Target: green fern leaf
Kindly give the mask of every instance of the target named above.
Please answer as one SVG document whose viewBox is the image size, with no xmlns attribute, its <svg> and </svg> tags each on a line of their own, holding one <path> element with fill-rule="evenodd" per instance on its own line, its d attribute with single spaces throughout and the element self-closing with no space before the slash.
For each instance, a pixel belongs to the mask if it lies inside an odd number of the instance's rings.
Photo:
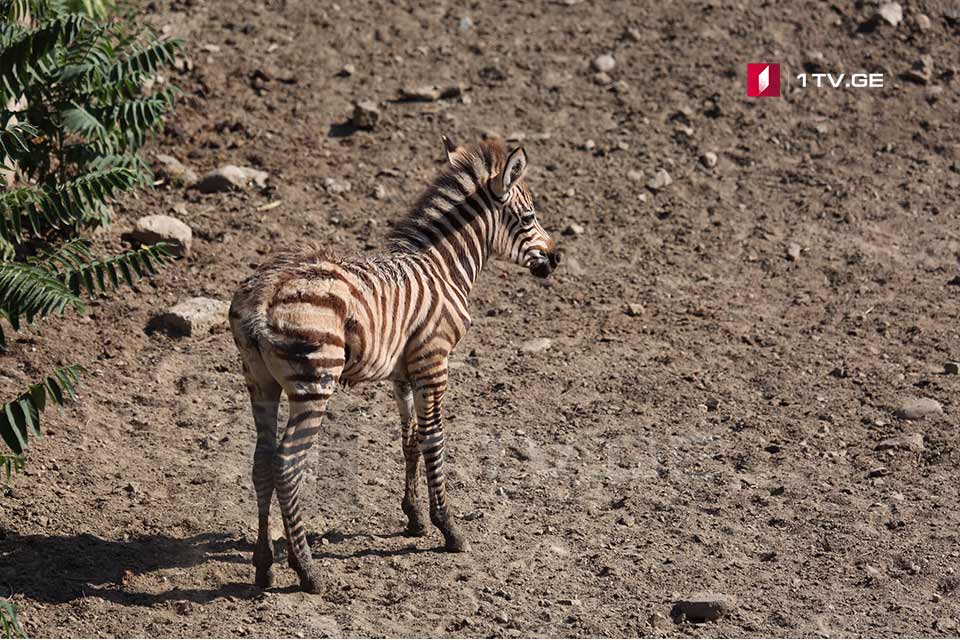
<svg viewBox="0 0 960 640">
<path fill-rule="evenodd" d="M 61 412 L 68 401 L 78 399 L 74 387 L 79 381 L 79 377 L 83 370 L 79 365 L 73 365 L 55 371 L 38 383 L 32 385 L 16 399 L 0 406 L 0 438 L 15 456 L 22 456 L 29 443 L 30 438 L 41 438 L 40 417 L 48 403 L 54 405 Z"/>
</svg>

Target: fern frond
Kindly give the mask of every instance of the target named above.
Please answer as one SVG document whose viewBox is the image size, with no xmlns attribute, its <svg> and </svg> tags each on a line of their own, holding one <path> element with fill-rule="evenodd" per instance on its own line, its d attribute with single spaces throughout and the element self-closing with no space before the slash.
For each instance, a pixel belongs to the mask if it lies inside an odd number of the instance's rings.
<svg viewBox="0 0 960 640">
<path fill-rule="evenodd" d="M 119 166 L 108 169 L 93 171 L 51 189 L 35 188 L 15 189 L 0 193 L 0 238 L 12 243 L 20 243 L 25 229 L 29 229 L 35 236 L 41 236 L 51 228 L 57 229 L 80 222 L 92 212 L 99 211 L 106 202 L 122 192 L 130 190 L 138 186 L 141 178 L 133 171 Z"/>
<path fill-rule="evenodd" d="M 88 139 L 101 140 L 107 138 L 108 134 L 107 128 L 89 111 L 82 106 L 74 103 L 60 114 L 64 128 L 68 131 L 79 134 Z"/>
<path fill-rule="evenodd" d="M 16 609 L 12 603 L 5 601 L 0 601 L 0 627 L 5 638 L 26 638 L 26 634 L 20 625 L 17 616 Z M 5 463 L 8 469 L 8 478 L 9 476 L 9 463 Z M 22 462 L 20 466 L 22 469 Z"/>
<path fill-rule="evenodd" d="M 182 47 L 182 40 L 175 38 L 157 40 L 146 46 L 136 43 L 131 45 L 132 52 L 126 59 L 115 64 L 107 76 L 110 82 L 119 82 L 129 75 L 140 73 L 148 75 L 154 75 L 161 67 L 173 64 L 175 55 Z"/>
<path fill-rule="evenodd" d="M 72 270 L 80 267 L 92 258 L 88 242 L 83 239 L 74 239 L 52 250 L 42 250 L 35 256 L 28 259 L 28 263 L 40 266 L 55 273 Z"/>
<path fill-rule="evenodd" d="M 34 319 L 55 314 L 62 314 L 68 306 L 79 312 L 84 309 L 83 302 L 55 272 L 37 264 L 26 264 L 13 262 L 0 264 L 0 307 L 13 328 L 18 329 L 20 325 L 20 318 L 25 317 L 27 324 L 32 323 Z"/>
<path fill-rule="evenodd" d="M 61 272 L 60 276 L 74 294 L 80 294 L 83 290 L 88 296 L 114 291 L 124 283 L 131 287 L 139 280 L 148 275 L 156 275 L 156 265 L 172 260 L 173 254 L 169 245 L 161 243 L 156 245 L 143 247 L 104 259 L 77 264 Z"/>
<path fill-rule="evenodd" d="M 77 14 L 67 14 L 43 22 L 35 29 L 24 29 L 14 36 L 0 54 L 0 85 L 6 93 L 5 98 L 14 98 L 25 92 L 27 78 L 32 66 L 53 51 L 57 45 L 72 40 L 81 30 L 86 21 L 84 16 Z"/>
<path fill-rule="evenodd" d="M 0 152 L 6 157 L 12 160 L 16 160 L 30 152 L 29 140 L 36 136 L 39 132 L 37 128 L 27 122 L 17 122 L 10 118 L 2 130 L 0 130 Z"/>
<path fill-rule="evenodd" d="M 37 438 L 43 436 L 40 427 L 40 417 L 48 403 L 54 405 L 60 412 L 67 402 L 78 398 L 74 386 L 79 383 L 79 377 L 83 370 L 79 365 L 72 365 L 55 371 L 40 382 L 29 386 L 28 390 L 12 401 L 0 406 L 0 438 L 16 456 L 21 456 L 28 445 L 30 437 Z"/>
</svg>

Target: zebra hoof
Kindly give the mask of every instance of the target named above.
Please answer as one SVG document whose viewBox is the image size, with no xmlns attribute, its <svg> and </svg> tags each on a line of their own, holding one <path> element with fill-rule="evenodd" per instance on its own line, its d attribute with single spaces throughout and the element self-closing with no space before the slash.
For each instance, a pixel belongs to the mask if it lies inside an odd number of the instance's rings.
<svg viewBox="0 0 960 640">
<path fill-rule="evenodd" d="M 308 573 L 301 577 L 300 583 L 302 591 L 312 594 L 320 594 L 320 582 L 318 577 L 311 573 Z"/>
<path fill-rule="evenodd" d="M 445 551 L 456 553 L 470 551 L 470 545 L 462 534 L 458 532 L 450 532 L 445 537 Z"/>
<path fill-rule="evenodd" d="M 426 524 L 420 519 L 410 519 L 404 531 L 404 535 L 408 537 L 422 537 L 428 534 L 429 530 Z"/>
<path fill-rule="evenodd" d="M 256 572 L 255 583 L 258 588 L 263 590 L 268 589 L 273 585 L 273 570 L 272 566 L 268 566 L 264 567 L 257 567 Z"/>
</svg>

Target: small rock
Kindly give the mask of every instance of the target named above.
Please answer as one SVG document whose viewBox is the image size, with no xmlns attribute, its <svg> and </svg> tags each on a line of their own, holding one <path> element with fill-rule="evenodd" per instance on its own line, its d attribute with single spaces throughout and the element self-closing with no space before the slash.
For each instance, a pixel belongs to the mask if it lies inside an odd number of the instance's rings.
<svg viewBox="0 0 960 640">
<path fill-rule="evenodd" d="M 607 73 L 603 72 L 598 72 L 594 74 L 593 79 L 594 83 L 601 86 L 605 86 L 610 85 L 613 81 L 611 77 Z"/>
<path fill-rule="evenodd" d="M 880 5 L 876 15 L 894 27 L 898 26 L 903 21 L 903 8 L 898 2 L 888 2 Z"/>
<path fill-rule="evenodd" d="M 629 303 L 626 307 L 625 313 L 631 317 L 638 317 L 642 316 L 645 310 L 643 306 L 637 303 Z"/>
<path fill-rule="evenodd" d="M 917 420 L 922 419 L 930 415 L 937 415 L 943 413 L 942 405 L 936 400 L 929 398 L 922 398 L 920 399 L 909 399 L 904 402 L 896 412 L 896 416 L 901 419 L 908 420 Z"/>
<path fill-rule="evenodd" d="M 653 191 L 658 191 L 663 189 L 672 184 L 673 180 L 669 173 L 663 169 L 658 169 L 655 175 L 647 183 L 648 188 Z"/>
<path fill-rule="evenodd" d="M 944 366 L 944 373 L 948 375 L 960 375 L 960 363 L 956 362 L 947 362 Z"/>
<path fill-rule="evenodd" d="M 505 612 L 501 611 L 494 615 L 494 620 L 499 623 L 504 625 L 510 623 L 510 618 Z"/>
<path fill-rule="evenodd" d="M 229 307 L 229 303 L 224 301 L 202 297 L 196 297 L 182 301 L 167 311 L 160 319 L 160 323 L 172 336 L 195 336 L 207 334 L 214 328 L 226 324 Z"/>
<path fill-rule="evenodd" d="M 932 80 L 933 74 L 933 60 L 932 55 L 923 55 L 916 61 L 912 65 L 911 69 L 905 73 L 905 78 L 921 84 L 927 84 Z"/>
<path fill-rule="evenodd" d="M 562 234 L 568 236 L 577 236 L 581 235 L 585 232 L 585 228 L 581 225 L 577 223 L 570 223 L 563 229 Z"/>
<path fill-rule="evenodd" d="M 372 101 L 360 101 L 355 103 L 351 121 L 354 126 L 359 129 L 371 130 L 375 129 L 380 120 L 380 111 L 376 104 Z"/>
<path fill-rule="evenodd" d="M 712 412 L 718 409 L 720 403 L 719 399 L 715 398 L 708 398 L 705 403 L 708 410 Z"/>
<path fill-rule="evenodd" d="M 387 189 L 381 184 L 377 184 L 374 188 L 373 197 L 378 200 L 382 200 L 386 199 L 387 195 Z"/>
<path fill-rule="evenodd" d="M 461 18 L 458 24 L 458 29 L 463 32 L 464 31 L 468 31 L 474 27 L 474 21 L 468 16 L 464 16 L 466 17 Z"/>
<path fill-rule="evenodd" d="M 708 151 L 701 156 L 700 160 L 703 165 L 708 168 L 714 168 L 718 163 L 718 155 L 712 151 Z"/>
<path fill-rule="evenodd" d="M 194 607 L 193 603 L 189 601 L 185 600 L 181 600 L 174 603 L 174 608 L 177 614 L 182 615 L 189 615 L 193 611 Z"/>
<path fill-rule="evenodd" d="M 425 85 L 423 86 L 401 88 L 401 99 L 406 101 L 421 102 L 431 102 L 443 99 L 458 97 L 463 93 L 464 89 L 461 85 L 451 85 L 446 87 L 442 87 L 435 85 Z"/>
<path fill-rule="evenodd" d="M 548 349 L 552 346 L 552 340 L 547 338 L 536 338 L 525 341 L 520 347 L 520 351 L 526 353 L 536 353 L 544 351 Z"/>
<path fill-rule="evenodd" d="M 931 20 L 926 14 L 920 14 L 916 16 L 915 20 L 917 28 L 923 31 L 929 30 L 932 26 Z"/>
<path fill-rule="evenodd" d="M 640 42 L 642 38 L 641 32 L 638 29 L 630 27 L 625 30 L 622 37 L 627 40 L 634 42 Z"/>
<path fill-rule="evenodd" d="M 924 439 L 922 433 L 911 433 L 905 435 L 885 440 L 881 442 L 876 446 L 876 450 L 880 451 L 887 450 L 906 450 L 916 452 L 924 451 Z"/>
<path fill-rule="evenodd" d="M 596 148 L 596 144 L 594 140 L 588 139 L 583 143 L 582 148 L 587 151 L 591 151 Z"/>
<path fill-rule="evenodd" d="M 603 54 L 596 57 L 592 62 L 592 66 L 595 71 L 607 73 L 611 71 L 615 68 L 616 62 L 612 55 L 608 54 Z"/>
<path fill-rule="evenodd" d="M 631 170 L 626 173 L 629 180 L 636 182 L 641 182 L 644 177 L 644 172 L 637 170 Z"/>
<path fill-rule="evenodd" d="M 171 184 L 184 187 L 196 183 L 198 179 L 196 172 L 182 164 L 178 159 L 172 156 L 164 154 L 156 154 L 155 157 L 157 164 L 156 169 L 158 174 L 165 179 Z"/>
<path fill-rule="evenodd" d="M 352 64 L 348 63 L 343 66 L 338 74 L 342 77 L 348 77 L 353 76 L 356 72 L 356 67 Z"/>
<path fill-rule="evenodd" d="M 172 244 L 172 251 L 176 256 L 184 257 L 190 254 L 192 243 L 192 232 L 189 226 L 176 218 L 164 215 L 153 215 L 139 218 L 131 235 L 134 240 L 146 245 L 164 242 Z"/>
<path fill-rule="evenodd" d="M 207 174 L 198 182 L 193 187 L 202 193 L 213 193 L 244 189 L 248 187 L 251 183 L 262 189 L 266 186 L 266 181 L 269 176 L 266 172 L 248 167 L 241 167 L 233 165 L 224 165 Z"/>
<path fill-rule="evenodd" d="M 648 617 L 647 621 L 650 627 L 654 629 L 663 631 L 669 628 L 669 621 L 667 617 L 660 612 L 654 612 Z"/>
<path fill-rule="evenodd" d="M 563 598 L 557 601 L 559 605 L 570 606 L 581 606 L 582 602 L 578 599 Z"/>
<path fill-rule="evenodd" d="M 619 525 L 627 527 L 633 527 L 635 524 L 635 520 L 633 516 L 628 515 L 624 515 L 619 518 L 617 522 Z"/>
<path fill-rule="evenodd" d="M 791 261 L 798 261 L 801 256 L 802 249 L 801 245 L 795 242 L 790 242 L 787 246 L 786 252 L 787 258 Z"/>
<path fill-rule="evenodd" d="M 701 593 L 676 601 L 671 612 L 671 617 L 678 621 L 683 618 L 692 622 L 708 622 L 717 620 L 733 611 L 736 606 L 736 600 L 734 596 L 716 593 Z"/>
<path fill-rule="evenodd" d="M 335 195 L 351 191 L 352 186 L 350 182 L 345 180 L 340 180 L 330 177 L 326 177 L 323 181 L 325 189 L 329 193 Z"/>
</svg>

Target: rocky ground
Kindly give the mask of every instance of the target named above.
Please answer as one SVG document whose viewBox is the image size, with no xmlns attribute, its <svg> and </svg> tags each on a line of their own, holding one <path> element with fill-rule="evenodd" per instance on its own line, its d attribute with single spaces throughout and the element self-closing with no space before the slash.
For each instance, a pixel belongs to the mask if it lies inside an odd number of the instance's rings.
<svg viewBox="0 0 960 640">
<path fill-rule="evenodd" d="M 88 367 L 81 403 L 49 421 L 24 474 L 0 495 L 0 578 L 32 636 L 758 636 L 956 636 L 960 631 L 958 424 L 960 293 L 960 78 L 960 6 L 953 2 L 647 2 L 258 2 L 239 6 L 223 0 L 154 0 L 141 6 L 144 21 L 188 43 L 175 81 L 186 94 L 152 153 L 173 156 L 191 176 L 161 157 L 158 189 L 120 204 L 114 229 L 96 240 L 103 251 L 124 248 L 143 215 L 172 215 L 190 228 L 189 255 L 136 291 L 21 334 L 0 360 L 6 396 L 56 365 L 79 361 Z M 277 587 L 262 594 L 252 587 L 251 545 L 257 524 L 249 469 L 255 438 L 233 346 L 218 314 L 240 280 L 278 246 L 309 240 L 357 251 L 374 250 L 441 164 L 441 133 L 467 140 L 497 133 L 525 144 L 542 221 L 562 242 L 568 258 L 548 288 L 507 262 L 490 264 L 473 298 L 475 325 L 456 353 L 449 401 L 450 497 L 474 548 L 470 554 L 442 554 L 439 537 L 402 538 L 400 428 L 387 385 L 368 385 L 336 395 L 311 461 L 305 494 L 315 555 L 328 574 L 323 594 L 303 595 L 291 570 L 279 564 Z M 783 98 L 755 100 L 744 97 L 747 62 L 781 62 Z M 797 73 L 883 73 L 883 89 L 801 88 Z M 190 298 L 205 298 L 209 316 L 178 324 L 164 311 Z M 240 186 L 208 174 L 223 165 Z"/>
</svg>

